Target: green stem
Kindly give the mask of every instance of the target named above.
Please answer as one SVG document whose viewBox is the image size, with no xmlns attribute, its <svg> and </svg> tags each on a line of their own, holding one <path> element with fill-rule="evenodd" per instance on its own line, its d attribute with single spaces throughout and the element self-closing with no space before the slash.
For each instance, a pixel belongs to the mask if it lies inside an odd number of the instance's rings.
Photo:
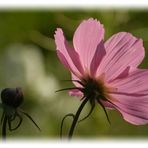
<svg viewBox="0 0 148 148">
<path fill-rule="evenodd" d="M 6 134 L 7 122 L 7 116 L 5 114 L 2 127 L 2 139 L 5 140 L 6 140 Z"/>
<path fill-rule="evenodd" d="M 63 127 L 64 121 L 67 117 L 73 117 L 73 120 L 75 115 L 71 113 L 66 115 L 65 115 L 63 119 L 62 119 L 60 131 L 60 137 L 62 138 Z"/>
<path fill-rule="evenodd" d="M 84 97 L 84 100 L 81 104 L 76 113 L 76 115 L 75 115 L 70 129 L 68 137 L 70 140 L 72 138 L 75 127 L 79 118 L 81 112 L 83 108 L 88 101 L 89 100 L 87 96 L 85 99 Z"/>
</svg>

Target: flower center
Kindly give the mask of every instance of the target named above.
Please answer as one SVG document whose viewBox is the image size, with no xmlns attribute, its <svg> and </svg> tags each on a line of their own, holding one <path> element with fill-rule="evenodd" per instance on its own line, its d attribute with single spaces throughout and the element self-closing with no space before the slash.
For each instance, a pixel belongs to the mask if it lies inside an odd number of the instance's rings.
<svg viewBox="0 0 148 148">
<path fill-rule="evenodd" d="M 92 98 L 101 96 L 100 97 L 102 96 L 102 100 L 103 98 L 106 94 L 106 87 L 104 85 L 103 81 L 98 79 L 99 80 L 96 80 L 92 78 L 88 77 L 88 78 L 83 80 L 82 83 L 83 81 L 84 87 L 83 92 L 85 96 L 90 96 Z"/>
</svg>

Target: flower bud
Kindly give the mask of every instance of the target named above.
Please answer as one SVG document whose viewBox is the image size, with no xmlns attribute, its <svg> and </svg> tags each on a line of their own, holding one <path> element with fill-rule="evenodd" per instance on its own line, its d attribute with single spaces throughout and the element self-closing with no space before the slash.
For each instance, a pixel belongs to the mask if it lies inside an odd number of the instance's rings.
<svg viewBox="0 0 148 148">
<path fill-rule="evenodd" d="M 23 94 L 21 88 L 6 88 L 2 90 L 1 95 L 1 99 L 3 104 L 16 108 L 20 106 L 22 104 L 23 100 Z"/>
</svg>

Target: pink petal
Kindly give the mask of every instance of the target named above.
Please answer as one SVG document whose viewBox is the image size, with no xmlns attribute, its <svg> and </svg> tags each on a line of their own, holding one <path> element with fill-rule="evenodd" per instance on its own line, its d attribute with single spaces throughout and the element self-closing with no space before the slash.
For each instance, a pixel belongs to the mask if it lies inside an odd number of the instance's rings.
<svg viewBox="0 0 148 148">
<path fill-rule="evenodd" d="M 76 80 L 81 81 L 80 78 L 79 78 L 75 75 L 72 73 L 71 74 L 71 80 Z M 75 86 L 78 87 L 82 87 L 82 85 L 81 85 L 77 82 L 76 81 L 72 81 Z"/>
<path fill-rule="evenodd" d="M 134 67 L 136 68 L 142 61 L 144 57 L 144 52 L 143 43 L 141 39 L 138 39 L 131 34 L 129 33 L 123 32 L 113 35 L 105 44 L 106 54 L 101 63 L 100 66 L 97 71 L 97 75 L 100 75 L 101 73 L 105 73 L 106 79 L 108 81 L 110 81 L 116 78 L 124 72 L 127 68 L 128 67 Z"/>
<path fill-rule="evenodd" d="M 86 20 L 81 23 L 75 32 L 73 40 L 74 47 L 76 51 L 77 51 L 80 56 L 80 59 L 83 64 L 84 69 L 87 71 L 91 70 L 90 69 L 91 62 L 96 52 L 102 54 L 101 48 L 96 48 L 99 47 L 99 43 L 103 40 L 104 36 L 104 29 L 102 24 L 96 20 L 95 20 L 91 18 L 91 19 Z M 101 56 L 100 58 L 99 56 L 98 62 L 97 64 L 93 64 L 93 72 L 95 68 L 98 64 L 100 61 Z M 95 63 L 97 62 L 94 59 Z M 96 51 L 97 50 L 99 51 Z"/>
<path fill-rule="evenodd" d="M 110 103 L 106 101 L 100 100 L 103 104 L 104 106 L 105 107 L 109 109 L 114 109 L 116 107 Z"/>
<path fill-rule="evenodd" d="M 128 77 L 127 77 L 123 79 L 117 79 L 111 82 L 110 85 L 113 87 L 118 89 L 118 92 L 117 93 L 121 92 L 124 93 L 132 94 L 137 95 L 135 94 L 142 95 L 148 95 L 148 70 L 147 70 L 138 69 L 134 71 L 129 74 Z"/>
<path fill-rule="evenodd" d="M 95 76 L 97 70 L 102 60 L 106 53 L 105 50 L 104 46 L 104 42 L 102 40 L 97 47 L 96 51 L 92 60 L 90 67 L 90 71 L 92 76 Z"/>
<path fill-rule="evenodd" d="M 144 70 L 138 69 L 129 74 L 129 76 L 123 79 L 123 78 L 112 81 L 110 84 L 113 88 L 117 88 L 116 92 L 110 92 L 110 96 L 116 101 L 111 101 L 115 104 L 115 108 L 116 108 L 120 111 L 123 116 L 125 120 L 133 124 L 139 125 L 148 123 L 148 82 L 148 70 Z"/>
<path fill-rule="evenodd" d="M 76 89 L 72 89 L 74 90 L 70 90 L 69 93 L 71 96 L 75 96 L 82 97 L 83 95 L 84 94 L 80 91 Z M 72 78 L 72 80 L 76 80 L 81 81 L 77 76 L 72 73 L 71 72 Z M 82 87 L 78 82 L 72 81 L 75 86 L 78 87 Z"/>
<path fill-rule="evenodd" d="M 66 68 L 68 68 L 72 73 L 77 74 L 76 71 L 77 73 L 77 69 L 76 69 L 70 65 L 69 64 L 67 60 L 63 54 L 58 50 L 57 49 L 57 54 L 60 60 Z"/>
<path fill-rule="evenodd" d="M 69 93 L 70 96 L 83 97 L 83 93 L 81 91 L 74 89 L 72 90 L 70 90 Z"/>
<path fill-rule="evenodd" d="M 138 97 L 133 95 L 134 96 L 130 95 L 112 94 L 110 95 L 118 101 L 116 101 L 112 102 L 115 104 L 115 108 L 121 113 L 124 119 L 130 123 L 137 125 L 141 125 L 146 124 L 148 123 L 148 95 Z"/>
<path fill-rule="evenodd" d="M 57 48 L 57 53 L 59 58 L 65 67 L 66 67 L 72 72 L 75 74 L 79 75 L 83 74 L 83 69 L 80 61 L 79 56 L 75 50 L 71 47 L 68 44 L 63 34 L 62 28 L 61 30 L 59 27 L 55 33 L 54 38 L 55 36 L 55 41 Z"/>
</svg>

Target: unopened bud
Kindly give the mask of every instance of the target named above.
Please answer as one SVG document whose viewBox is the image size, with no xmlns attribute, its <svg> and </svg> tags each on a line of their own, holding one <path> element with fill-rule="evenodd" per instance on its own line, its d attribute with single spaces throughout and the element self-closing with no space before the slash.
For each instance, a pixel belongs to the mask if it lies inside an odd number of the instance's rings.
<svg viewBox="0 0 148 148">
<path fill-rule="evenodd" d="M 21 88 L 6 88 L 2 90 L 1 95 L 1 99 L 3 104 L 16 108 L 20 106 L 22 104 L 23 100 L 23 94 Z"/>
</svg>

